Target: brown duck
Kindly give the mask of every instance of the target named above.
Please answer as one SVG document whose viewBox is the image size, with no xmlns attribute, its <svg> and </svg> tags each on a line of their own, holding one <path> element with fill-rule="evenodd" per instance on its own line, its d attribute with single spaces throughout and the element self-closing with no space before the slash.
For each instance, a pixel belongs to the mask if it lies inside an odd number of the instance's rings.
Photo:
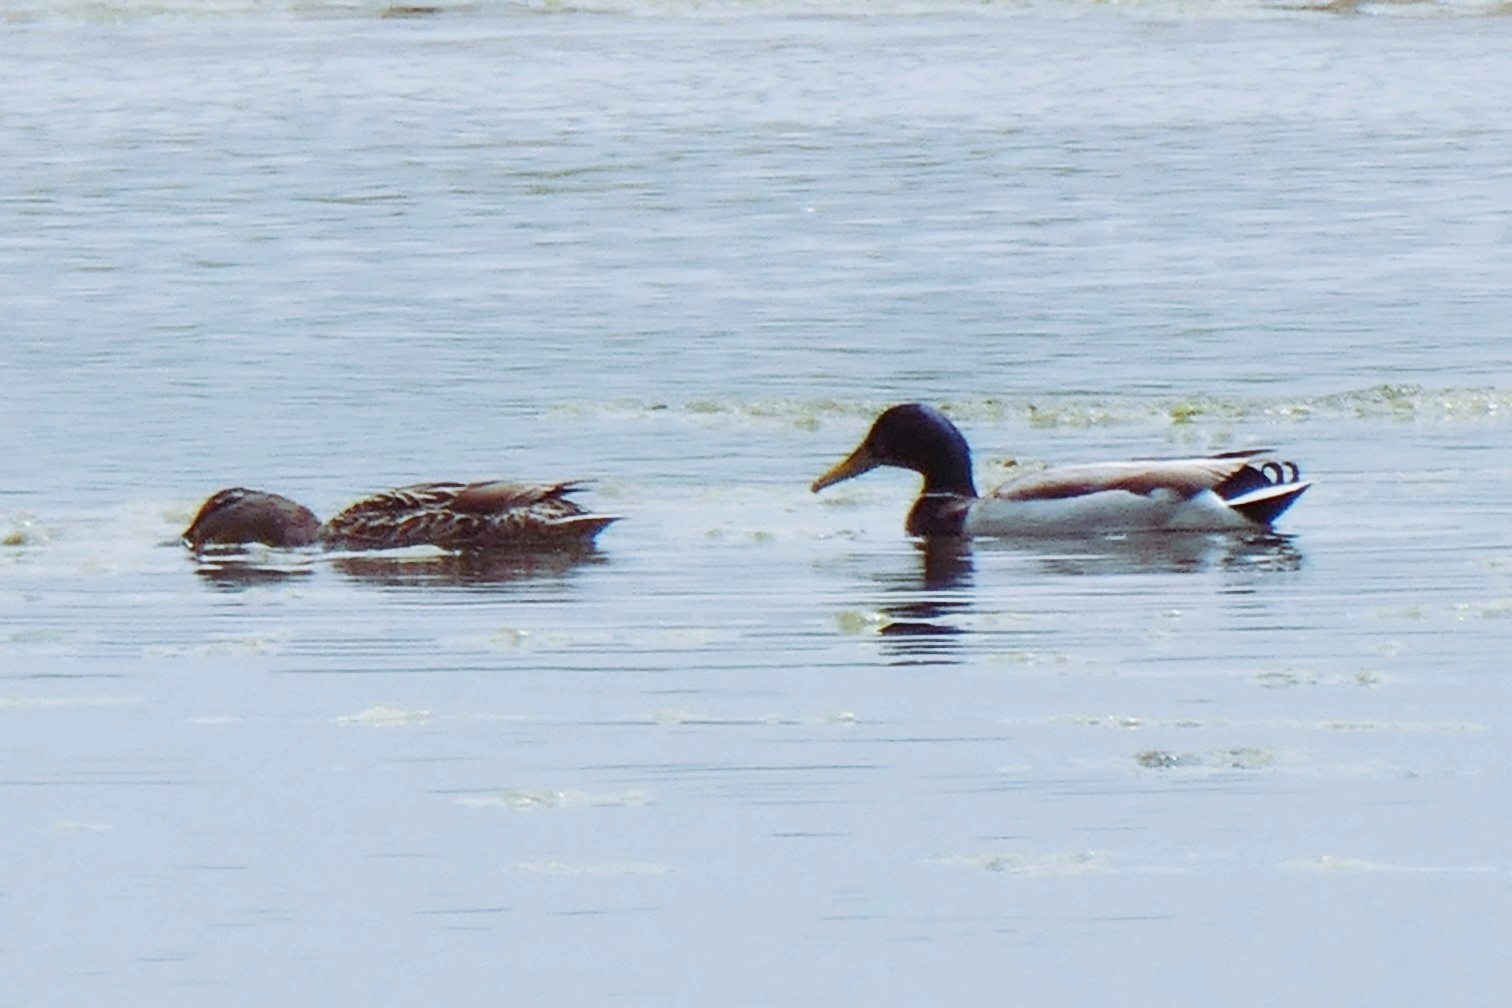
<svg viewBox="0 0 1512 1008">
<path fill-rule="evenodd" d="M 335 550 L 370 550 L 425 545 L 456 551 L 508 548 L 539 550 L 577 548 L 589 545 L 600 532 L 620 516 L 589 513 L 569 496 L 583 487 L 579 483 L 532 484 L 493 481 L 472 483 L 439 482 L 410 485 L 376 494 L 355 503 L 322 525 L 311 510 L 282 495 L 240 488 L 225 489 L 209 497 L 181 537 L 195 553 L 210 547 L 256 543 L 285 548 L 317 546 Z"/>
</svg>

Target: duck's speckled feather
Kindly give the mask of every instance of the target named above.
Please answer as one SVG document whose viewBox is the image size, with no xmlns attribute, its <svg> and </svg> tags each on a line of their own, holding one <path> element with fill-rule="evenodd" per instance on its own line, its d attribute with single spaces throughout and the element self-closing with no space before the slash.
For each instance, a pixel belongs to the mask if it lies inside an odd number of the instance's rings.
<svg viewBox="0 0 1512 1008">
<path fill-rule="evenodd" d="M 320 542 L 333 549 L 377 549 L 424 545 L 457 550 L 506 547 L 562 547 L 585 544 L 619 516 L 591 514 L 567 496 L 583 486 L 577 483 L 531 484 L 491 481 L 475 483 L 436 482 L 411 485 L 379 493 L 356 503 L 329 520 L 321 529 Z"/>
</svg>

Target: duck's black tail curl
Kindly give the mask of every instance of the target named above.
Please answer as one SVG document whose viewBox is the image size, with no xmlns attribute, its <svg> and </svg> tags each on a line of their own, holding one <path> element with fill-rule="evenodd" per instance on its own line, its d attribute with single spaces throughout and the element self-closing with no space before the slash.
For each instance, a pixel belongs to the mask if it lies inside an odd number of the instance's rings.
<svg viewBox="0 0 1512 1008">
<path fill-rule="evenodd" d="M 1297 463 L 1290 461 L 1264 460 L 1243 466 L 1216 486 L 1213 491 L 1226 500 L 1231 501 L 1268 487 L 1276 487 L 1302 483 Z"/>
</svg>

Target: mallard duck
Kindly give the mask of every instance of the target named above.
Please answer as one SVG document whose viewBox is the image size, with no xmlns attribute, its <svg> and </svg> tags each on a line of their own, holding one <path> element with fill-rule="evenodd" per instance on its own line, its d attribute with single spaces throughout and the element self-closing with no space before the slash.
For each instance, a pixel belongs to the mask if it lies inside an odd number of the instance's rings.
<svg viewBox="0 0 1512 1008">
<path fill-rule="evenodd" d="M 231 546 L 256 543 L 285 548 L 310 546 L 317 541 L 321 525 L 314 513 L 308 508 L 280 495 L 238 487 L 220 490 L 207 499 L 182 535 L 184 544 L 196 552 L 215 546 Z"/>
<path fill-rule="evenodd" d="M 239 488 L 225 489 L 209 497 L 183 535 L 183 542 L 196 553 L 207 547 L 260 543 L 277 547 L 319 546 L 342 550 L 365 550 L 427 545 L 458 551 L 501 548 L 554 549 L 585 546 L 620 516 L 591 514 L 567 497 L 582 486 L 574 483 L 535 485 L 496 481 L 465 484 L 440 482 L 401 487 L 363 499 L 321 525 L 312 511 L 281 495 Z"/>
<path fill-rule="evenodd" d="M 429 544 L 453 551 L 509 547 L 541 549 L 585 546 L 620 516 L 589 513 L 568 496 L 583 486 L 572 482 L 539 485 L 495 481 L 464 484 L 447 482 L 417 484 L 386 491 L 357 502 L 326 522 L 319 531 L 322 544 L 331 549 L 379 549 Z"/>
<path fill-rule="evenodd" d="M 811 484 L 813 493 L 882 465 L 910 469 L 923 475 L 924 486 L 905 523 L 909 534 L 928 537 L 1055 535 L 1151 530 L 1214 531 L 1265 529 L 1312 484 L 1301 480 L 1295 463 L 1264 460 L 1267 449 L 1248 449 L 1195 458 L 1136 460 L 1055 467 L 1017 477 L 984 497 L 978 495 L 973 478 L 969 445 L 957 427 L 936 408 L 917 403 L 894 406 L 880 414 L 859 447 Z"/>
</svg>

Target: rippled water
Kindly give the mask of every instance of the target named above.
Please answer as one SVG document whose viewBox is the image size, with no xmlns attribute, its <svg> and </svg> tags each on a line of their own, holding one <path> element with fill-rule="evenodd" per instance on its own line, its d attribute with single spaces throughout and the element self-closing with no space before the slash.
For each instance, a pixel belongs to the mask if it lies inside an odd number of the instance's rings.
<svg viewBox="0 0 1512 1008">
<path fill-rule="evenodd" d="M 544 15 L 469 8 L 438 18 L 242 17 L 209 7 L 162 19 L 131 6 L 9 7 L 0 72 L 0 290 L 6 477 L 0 492 L 1 969 L 16 1004 L 1187 1004 L 1498 1004 L 1507 985 L 1508 616 L 1512 614 L 1509 435 L 1512 22 L 1423 5 L 1349 19 L 1248 7 L 1020 8 L 788 18 L 742 9 Z M 1274 444 L 1318 482 L 1272 537 L 1001 543 L 926 552 L 901 532 L 914 477 L 881 472 L 812 497 L 807 483 L 857 441 L 878 407 L 910 398 L 941 402 L 967 431 L 986 485 L 1011 465 Z M 418 479 L 590 478 L 589 504 L 626 515 L 585 559 L 259 556 L 198 566 L 174 541 L 201 498 L 229 483 L 277 489 L 329 514 L 364 492 Z"/>
</svg>

